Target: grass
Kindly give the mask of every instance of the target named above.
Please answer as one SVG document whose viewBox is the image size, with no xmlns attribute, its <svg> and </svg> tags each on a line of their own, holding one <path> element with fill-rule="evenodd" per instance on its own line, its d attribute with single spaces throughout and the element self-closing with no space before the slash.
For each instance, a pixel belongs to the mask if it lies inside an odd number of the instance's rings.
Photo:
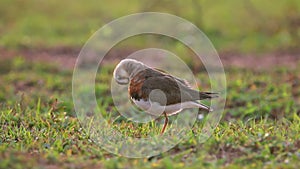
<svg viewBox="0 0 300 169">
<path fill-rule="evenodd" d="M 227 101 L 222 120 L 209 139 L 201 145 L 199 136 L 204 121 L 196 121 L 187 139 L 183 141 L 167 152 L 150 158 L 134 159 L 126 158 L 111 154 L 95 144 L 86 130 L 80 124 L 74 111 L 71 90 L 72 71 L 50 63 L 26 61 L 21 55 L 5 60 L 0 55 L 0 168 L 164 168 L 299 168 L 300 146 L 300 65 L 296 68 L 278 67 L 264 71 L 252 70 L 231 67 L 226 69 L 227 83 Z M 220 1 L 158 1 L 134 0 L 129 3 L 124 1 L 118 2 L 118 6 L 112 1 L 100 1 L 92 0 L 88 2 L 80 0 L 75 2 L 68 0 L 63 1 L 13 0 L 0 0 L 0 47 L 4 49 L 22 50 L 23 48 L 38 49 L 64 47 L 78 49 L 98 29 L 105 24 L 122 16 L 138 12 L 153 11 L 170 13 L 184 18 L 196 24 L 212 41 L 219 52 L 247 52 L 254 53 L 293 49 L 298 47 L 300 37 L 298 24 L 300 7 L 300 1 L 292 0 L 271 2 L 266 0 L 241 1 L 237 0 Z M 100 82 L 109 83 L 113 67 L 104 64 L 102 76 L 97 76 L 95 89 L 98 103 L 102 113 L 109 121 L 109 125 L 126 136 L 144 137 L 160 131 L 161 126 L 152 123 L 136 124 L 122 118 L 112 106 L 114 102 L 110 96 L 110 87 Z M 192 67 L 195 61 L 187 56 L 191 54 L 182 44 L 170 39 L 146 35 L 134 37 L 120 42 L 121 46 L 136 48 L 148 46 L 157 47 L 165 47 L 181 56 L 186 55 L 185 61 Z M 205 79 L 206 75 L 202 68 L 194 67 L 198 79 Z M 202 87 L 210 85 L 204 82 Z"/>
<path fill-rule="evenodd" d="M 297 48 L 300 37 L 298 19 L 299 21 L 300 2 L 296 0 L 279 1 L 273 2 L 266 0 L 256 1 L 241 1 L 237 0 L 223 1 L 191 0 L 183 2 L 170 2 L 167 0 L 150 2 L 145 0 L 140 1 L 136 0 L 128 2 L 123 1 L 118 3 L 118 5 L 111 1 L 103 1 L 101 2 L 94 0 L 88 2 L 81 0 L 74 2 L 70 0 L 60 1 L 55 0 L 50 2 L 46 1 L 30 0 L 25 1 L 13 0 L 0 0 L 0 45 L 6 48 L 11 48 L 15 49 L 26 48 L 43 47 L 48 48 L 60 46 L 66 46 L 81 47 L 92 34 L 106 23 L 123 16 L 139 12 L 151 11 L 164 12 L 176 15 L 184 18 L 190 21 L 196 25 L 208 36 L 219 51 L 260 52 Z M 144 38 L 139 41 L 132 44 L 133 46 L 144 42 L 148 39 Z"/>
<path fill-rule="evenodd" d="M 202 121 L 197 121 L 193 127 L 189 138 L 180 143 L 172 149 L 160 155 L 151 158 L 131 159 L 114 155 L 102 149 L 95 144 L 79 123 L 74 112 L 71 91 L 72 70 L 61 70 L 57 65 L 26 61 L 21 57 L 7 60 L 1 60 L 0 66 L 0 168 L 124 168 L 248 168 L 298 168 L 300 156 L 300 71 L 299 67 L 293 70 L 286 68 L 278 68 L 266 71 L 257 71 L 242 69 L 230 68 L 226 69 L 228 88 L 227 103 L 223 118 L 211 137 L 201 145 L 197 136 L 201 132 Z M 124 131 L 124 135 L 145 136 L 149 130 L 157 132 L 161 127 L 149 124 L 137 125 L 121 119 L 109 125 Z M 109 94 L 109 87 L 97 83 L 96 92 L 100 107 L 105 110 L 104 114 L 112 113 L 114 117 L 118 115 L 115 110 L 109 108 L 112 103 Z M 100 78 L 97 82 L 106 82 L 110 80 L 112 69 L 111 65 L 104 68 L 108 75 Z M 204 77 L 204 71 L 195 75 L 200 78 Z"/>
</svg>

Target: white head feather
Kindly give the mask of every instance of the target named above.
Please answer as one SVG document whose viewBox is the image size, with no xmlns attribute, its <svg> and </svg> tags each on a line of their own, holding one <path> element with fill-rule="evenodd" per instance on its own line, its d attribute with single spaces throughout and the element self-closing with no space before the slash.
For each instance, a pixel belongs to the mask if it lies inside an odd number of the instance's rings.
<svg viewBox="0 0 300 169">
<path fill-rule="evenodd" d="M 131 78 L 135 75 L 140 71 L 146 68 L 147 68 L 147 66 L 143 64 L 143 63 L 133 59 L 124 59 L 118 64 L 114 70 L 113 75 L 114 78 L 118 84 L 128 84 Z"/>
</svg>

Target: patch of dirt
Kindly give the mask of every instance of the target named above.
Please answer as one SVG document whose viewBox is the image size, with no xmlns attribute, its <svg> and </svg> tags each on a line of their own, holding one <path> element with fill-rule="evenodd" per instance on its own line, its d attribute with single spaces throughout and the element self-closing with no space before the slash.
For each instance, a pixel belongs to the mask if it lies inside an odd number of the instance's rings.
<svg viewBox="0 0 300 169">
<path fill-rule="evenodd" d="M 24 57 L 26 60 L 31 61 L 46 62 L 60 65 L 62 68 L 71 69 L 73 68 L 76 62 L 76 59 L 80 51 L 80 49 L 68 48 L 63 47 L 63 48 L 43 49 L 22 49 L 17 51 L 15 50 L 8 50 L 1 48 L 0 51 L 0 58 L 3 59 L 7 59 L 15 57 Z"/>
<path fill-rule="evenodd" d="M 276 52 L 272 53 L 259 54 L 255 55 L 251 54 L 241 55 L 243 54 L 226 53 L 220 54 L 220 57 L 222 62 L 225 67 L 232 66 L 241 68 L 258 69 L 263 69 L 261 70 L 267 69 L 271 69 L 275 67 L 284 67 L 295 68 L 299 66 L 300 56 L 300 52 L 295 53 L 279 52 Z"/>
<path fill-rule="evenodd" d="M 258 55 L 250 54 L 244 54 L 246 55 L 235 53 L 223 53 L 219 54 L 222 62 L 225 68 L 234 66 L 240 68 L 245 68 L 258 70 L 271 69 L 275 67 L 284 67 L 294 68 L 299 66 L 300 60 L 300 52 L 286 53 L 288 52 L 273 52 L 275 53 L 257 54 Z M 37 49 L 22 49 L 17 51 L 15 50 L 8 50 L 0 47 L 0 59 L 4 58 L 5 59 L 14 57 L 19 56 L 25 57 L 28 61 L 39 61 L 52 63 L 60 65 L 64 69 L 73 69 L 76 62 L 77 57 L 80 53 L 80 49 L 76 48 L 64 47 L 56 47 L 58 48 L 44 49 L 41 48 Z M 121 49 L 117 50 L 113 50 L 109 51 L 105 60 L 104 64 L 108 62 L 117 62 L 117 60 L 124 58 L 130 54 L 136 51 L 136 49 Z"/>
</svg>

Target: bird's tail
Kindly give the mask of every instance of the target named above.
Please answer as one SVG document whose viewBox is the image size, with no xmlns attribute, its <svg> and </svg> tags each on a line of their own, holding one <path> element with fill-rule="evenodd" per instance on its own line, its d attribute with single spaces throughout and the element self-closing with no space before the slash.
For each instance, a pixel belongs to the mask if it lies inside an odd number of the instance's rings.
<svg viewBox="0 0 300 169">
<path fill-rule="evenodd" d="M 214 110 L 210 107 L 204 104 L 200 103 L 196 101 L 194 103 L 196 104 L 199 109 L 203 109 L 208 111 L 209 112 L 213 111 Z"/>
<path fill-rule="evenodd" d="M 194 103 L 196 103 L 198 108 L 201 109 L 208 110 L 206 111 L 210 112 L 214 110 L 210 107 L 195 100 L 199 100 L 210 99 L 218 97 L 218 93 L 212 92 L 201 92 L 194 90 L 196 92 L 193 92 L 193 95 Z"/>
<path fill-rule="evenodd" d="M 219 95 L 219 93 L 211 92 L 198 92 L 199 94 L 198 98 L 199 96 L 200 98 L 200 100 L 207 99 L 217 98 Z"/>
<path fill-rule="evenodd" d="M 189 90 L 188 93 L 189 93 L 191 97 L 187 98 L 192 100 L 187 100 L 190 101 L 194 101 L 199 100 L 210 99 L 219 97 L 219 93 L 213 92 L 200 92 L 196 90 Z"/>
</svg>

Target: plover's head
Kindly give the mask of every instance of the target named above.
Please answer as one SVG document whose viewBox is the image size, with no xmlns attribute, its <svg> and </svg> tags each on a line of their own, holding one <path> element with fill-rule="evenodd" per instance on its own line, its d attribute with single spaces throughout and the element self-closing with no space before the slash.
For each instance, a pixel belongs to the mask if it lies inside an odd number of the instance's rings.
<svg viewBox="0 0 300 169">
<path fill-rule="evenodd" d="M 113 73 L 113 76 L 117 83 L 120 84 L 128 84 L 131 78 L 139 72 L 140 70 L 145 69 L 146 65 L 143 64 L 143 63 L 133 59 L 124 59 L 117 65 Z"/>
</svg>

